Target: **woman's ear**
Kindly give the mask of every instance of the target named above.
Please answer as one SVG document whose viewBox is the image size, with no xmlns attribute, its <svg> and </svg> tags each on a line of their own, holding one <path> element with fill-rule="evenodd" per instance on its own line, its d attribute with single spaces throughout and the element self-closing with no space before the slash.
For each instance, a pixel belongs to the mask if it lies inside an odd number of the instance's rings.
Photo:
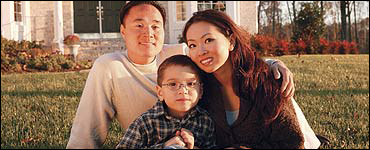
<svg viewBox="0 0 370 150">
<path fill-rule="evenodd" d="M 229 51 L 233 51 L 235 47 L 235 45 L 232 41 L 230 42 Z"/>
<path fill-rule="evenodd" d="M 161 87 L 157 85 L 156 88 L 157 95 L 160 101 L 163 101 L 164 100 L 163 95 L 162 88 Z"/>
</svg>

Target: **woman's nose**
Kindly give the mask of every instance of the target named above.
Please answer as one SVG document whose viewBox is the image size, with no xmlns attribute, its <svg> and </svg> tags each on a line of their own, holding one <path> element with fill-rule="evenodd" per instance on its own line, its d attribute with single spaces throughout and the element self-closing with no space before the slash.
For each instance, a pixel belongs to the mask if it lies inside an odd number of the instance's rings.
<svg viewBox="0 0 370 150">
<path fill-rule="evenodd" d="M 200 56 L 204 55 L 208 53 L 208 49 L 207 51 L 204 45 L 201 45 L 200 47 L 200 51 L 199 56 Z"/>
</svg>

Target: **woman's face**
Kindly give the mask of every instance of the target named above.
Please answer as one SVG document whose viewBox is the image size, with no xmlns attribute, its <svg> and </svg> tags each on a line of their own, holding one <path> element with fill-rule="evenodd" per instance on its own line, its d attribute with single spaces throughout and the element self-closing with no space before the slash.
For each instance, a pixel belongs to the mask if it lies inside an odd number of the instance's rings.
<svg viewBox="0 0 370 150">
<path fill-rule="evenodd" d="M 220 32 L 216 26 L 207 22 L 201 21 L 203 22 L 198 22 L 191 25 L 188 29 L 186 34 L 187 38 L 187 44 L 189 48 L 189 54 L 192 60 L 203 70 L 208 73 L 213 73 L 223 66 L 227 60 L 229 56 L 229 52 L 233 50 L 233 48 L 228 38 L 227 38 Z"/>
</svg>

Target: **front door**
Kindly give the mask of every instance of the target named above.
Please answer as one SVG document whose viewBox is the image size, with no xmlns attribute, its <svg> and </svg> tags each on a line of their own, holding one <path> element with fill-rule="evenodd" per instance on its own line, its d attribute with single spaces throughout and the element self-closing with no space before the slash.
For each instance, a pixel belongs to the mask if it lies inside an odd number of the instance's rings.
<svg viewBox="0 0 370 150">
<path fill-rule="evenodd" d="M 125 1 L 73 1 L 74 15 L 74 32 L 78 34 L 83 38 L 102 38 L 107 37 L 118 38 L 113 35 L 119 35 L 120 22 L 119 15 L 120 10 L 121 6 L 125 4 Z"/>
</svg>

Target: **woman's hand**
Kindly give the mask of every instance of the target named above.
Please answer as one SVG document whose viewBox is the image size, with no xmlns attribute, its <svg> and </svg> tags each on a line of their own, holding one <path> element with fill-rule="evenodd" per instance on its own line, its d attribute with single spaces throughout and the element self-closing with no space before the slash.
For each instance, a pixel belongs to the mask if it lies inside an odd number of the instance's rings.
<svg viewBox="0 0 370 150">
<path fill-rule="evenodd" d="M 284 97 L 289 98 L 293 97 L 295 89 L 294 87 L 293 76 L 292 72 L 290 72 L 290 71 L 283 62 L 279 60 L 275 60 L 275 61 L 271 66 L 272 71 L 274 75 L 275 79 L 279 79 L 281 77 L 280 73 L 282 73 L 283 77 L 283 81 L 282 83 L 281 90 L 283 94 Z"/>
</svg>

